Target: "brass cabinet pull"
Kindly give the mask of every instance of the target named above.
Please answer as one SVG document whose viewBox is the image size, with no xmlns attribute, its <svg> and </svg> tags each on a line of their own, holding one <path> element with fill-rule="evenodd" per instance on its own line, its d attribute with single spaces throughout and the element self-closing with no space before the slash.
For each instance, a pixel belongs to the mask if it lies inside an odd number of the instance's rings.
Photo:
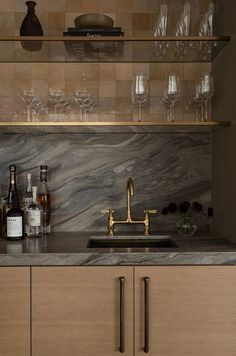
<svg viewBox="0 0 236 356">
<path fill-rule="evenodd" d="M 145 353 L 149 353 L 149 277 L 145 277 L 143 278 L 144 282 L 144 346 L 143 350 Z"/>
<path fill-rule="evenodd" d="M 125 280 L 125 277 L 121 277 L 119 278 L 120 286 L 120 344 L 119 349 L 120 353 L 124 353 L 125 351 L 125 342 L 124 338 L 125 328 L 124 324 L 125 324 L 124 320 L 125 316 L 124 299 Z"/>
</svg>

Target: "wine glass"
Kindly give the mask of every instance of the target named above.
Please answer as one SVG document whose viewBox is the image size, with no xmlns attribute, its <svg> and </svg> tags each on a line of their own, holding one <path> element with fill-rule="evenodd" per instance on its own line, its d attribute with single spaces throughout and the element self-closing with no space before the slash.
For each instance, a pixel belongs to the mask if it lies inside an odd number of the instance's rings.
<svg viewBox="0 0 236 356">
<path fill-rule="evenodd" d="M 136 73 L 133 78 L 132 85 L 131 97 L 133 105 L 137 106 L 138 108 L 138 121 L 142 121 L 141 108 L 145 106 L 147 104 L 148 100 L 149 93 L 148 82 L 146 75 L 143 73 Z"/>
<path fill-rule="evenodd" d="M 49 102 L 51 102 L 54 106 L 54 110 L 55 120 L 57 120 L 59 110 L 60 102 L 65 99 L 64 92 L 61 90 L 53 89 L 49 89 Z"/>
<path fill-rule="evenodd" d="M 209 73 L 204 73 L 201 79 L 200 80 L 200 96 L 202 99 L 205 105 L 204 112 L 204 121 L 207 121 L 208 119 L 208 104 L 209 100 L 213 97 L 214 93 L 214 83 L 212 75 Z"/>
<path fill-rule="evenodd" d="M 169 117 L 169 121 L 172 122 L 174 121 L 175 117 L 175 113 L 174 111 L 175 105 L 178 99 L 180 98 L 181 94 L 180 83 L 179 76 L 175 73 L 170 73 L 167 77 L 164 92 L 164 97 L 166 101 L 170 103 L 169 110 L 170 110 Z"/>
<path fill-rule="evenodd" d="M 32 116 L 31 109 L 32 100 L 34 99 L 35 95 L 35 93 L 33 89 L 25 89 L 20 92 L 20 98 L 26 103 L 27 107 L 27 121 L 31 121 Z"/>
<path fill-rule="evenodd" d="M 194 108 L 196 108 L 196 121 L 199 122 L 199 121 L 202 122 L 204 117 L 204 102 L 201 96 L 201 84 L 199 80 L 194 87 L 193 104 Z M 199 112 L 200 110 L 200 114 L 199 116 Z"/>
<path fill-rule="evenodd" d="M 166 109 L 166 118 L 167 122 L 171 122 L 170 111 L 171 102 L 164 96 L 166 95 L 163 95 L 162 102 L 163 105 Z"/>
<path fill-rule="evenodd" d="M 79 104 L 81 112 L 81 116 L 80 121 L 86 121 L 87 119 L 87 113 L 92 111 L 96 105 L 96 100 L 86 89 L 82 89 L 80 90 L 76 90 L 74 93 L 74 97 L 75 101 Z"/>
</svg>

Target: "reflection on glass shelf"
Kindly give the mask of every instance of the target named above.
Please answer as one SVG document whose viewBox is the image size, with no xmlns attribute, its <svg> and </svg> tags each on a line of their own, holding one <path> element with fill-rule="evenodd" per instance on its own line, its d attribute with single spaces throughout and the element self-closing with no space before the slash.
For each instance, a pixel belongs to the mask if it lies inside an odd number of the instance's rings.
<svg viewBox="0 0 236 356">
<path fill-rule="evenodd" d="M 198 37 L 189 36 L 187 37 L 118 37 L 95 38 L 77 37 L 44 37 L 42 49 L 39 51 L 35 51 L 35 41 L 43 41 L 40 37 L 23 38 L 17 37 L 0 37 L 0 62 L 53 62 L 57 63 L 72 62 L 84 62 L 88 63 L 99 62 L 123 62 L 127 63 L 140 62 L 154 62 L 208 62 L 212 61 L 229 41 L 230 37 L 226 36 Z M 160 51 L 164 44 L 167 44 L 164 51 Z M 25 46 L 26 41 L 28 46 Z"/>
</svg>

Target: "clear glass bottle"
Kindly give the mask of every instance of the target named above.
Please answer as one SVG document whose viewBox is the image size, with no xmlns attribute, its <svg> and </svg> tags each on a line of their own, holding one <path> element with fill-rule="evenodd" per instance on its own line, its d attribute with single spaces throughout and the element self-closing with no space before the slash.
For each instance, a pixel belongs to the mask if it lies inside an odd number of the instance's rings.
<svg viewBox="0 0 236 356">
<path fill-rule="evenodd" d="M 29 205 L 31 205 L 33 201 L 32 188 L 32 176 L 30 173 L 26 175 L 26 190 L 23 196 L 22 201 L 22 206 L 24 213 L 25 218 L 24 221 L 25 224 L 24 229 L 26 235 L 30 234 L 29 233 L 28 213 L 28 209 Z"/>
<path fill-rule="evenodd" d="M 29 205 L 27 214 L 28 222 L 29 227 L 28 236 L 33 237 L 38 237 L 42 236 L 43 232 L 43 210 L 42 206 L 38 203 L 38 187 L 33 186 L 32 188 L 33 196 L 33 200 L 32 204 Z"/>
<path fill-rule="evenodd" d="M 9 184 L 8 198 L 7 203 L 7 211 L 12 208 L 13 204 L 13 198 L 12 200 L 13 192 L 16 192 L 17 195 L 16 178 L 16 165 L 10 165 L 9 168 L 10 177 Z"/>
<path fill-rule="evenodd" d="M 47 176 L 48 168 L 46 165 L 42 165 L 41 167 L 40 165 L 40 182 L 41 182 L 39 190 L 39 202 L 43 209 L 43 233 L 48 235 L 51 231 L 51 225 L 50 220 L 51 210 L 50 212 L 51 206 L 51 196 L 48 188 L 47 181 Z"/>
<path fill-rule="evenodd" d="M 6 217 L 7 223 L 6 234 L 6 238 L 9 240 L 22 240 L 24 237 L 24 212 L 20 208 L 17 192 L 13 190 L 12 195 L 12 208 L 8 210 Z"/>
</svg>

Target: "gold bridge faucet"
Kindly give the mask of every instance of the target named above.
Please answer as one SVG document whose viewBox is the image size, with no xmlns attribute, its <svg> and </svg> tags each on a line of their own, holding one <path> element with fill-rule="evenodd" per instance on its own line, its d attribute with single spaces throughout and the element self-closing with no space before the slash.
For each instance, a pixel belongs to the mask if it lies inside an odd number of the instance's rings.
<svg viewBox="0 0 236 356">
<path fill-rule="evenodd" d="M 114 220 L 114 210 L 111 209 L 107 209 L 101 210 L 102 215 L 103 214 L 108 213 L 108 230 L 107 234 L 110 236 L 114 236 L 114 226 L 117 225 L 122 224 L 120 225 L 129 224 L 140 224 L 144 225 L 144 234 L 145 236 L 149 236 L 150 232 L 150 219 L 149 214 L 156 214 L 158 210 L 144 210 L 144 219 L 142 220 L 138 220 L 132 219 L 131 202 L 131 198 L 134 194 L 134 186 L 132 178 L 128 178 L 127 183 L 127 215 L 126 220 Z"/>
</svg>

